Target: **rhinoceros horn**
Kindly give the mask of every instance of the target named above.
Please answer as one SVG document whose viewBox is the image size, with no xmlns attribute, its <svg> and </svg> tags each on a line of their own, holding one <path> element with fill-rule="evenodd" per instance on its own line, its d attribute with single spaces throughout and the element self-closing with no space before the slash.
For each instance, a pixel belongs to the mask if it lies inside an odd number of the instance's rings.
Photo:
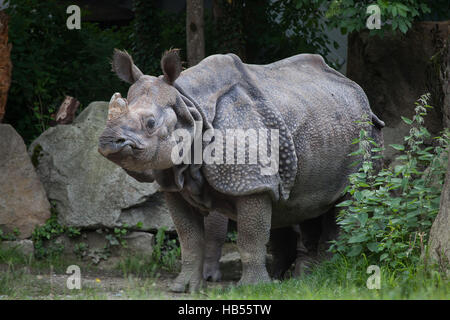
<svg viewBox="0 0 450 320">
<path fill-rule="evenodd" d="M 122 98 L 120 93 L 114 93 L 109 103 L 108 117 L 108 121 L 114 120 L 115 119 L 119 117 L 128 111 L 128 103 L 126 99 Z"/>
</svg>

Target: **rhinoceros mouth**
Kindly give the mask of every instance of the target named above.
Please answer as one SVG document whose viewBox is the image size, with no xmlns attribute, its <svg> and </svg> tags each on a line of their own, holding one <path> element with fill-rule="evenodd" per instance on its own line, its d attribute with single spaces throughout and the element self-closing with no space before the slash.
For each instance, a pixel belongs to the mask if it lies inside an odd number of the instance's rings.
<svg viewBox="0 0 450 320">
<path fill-rule="evenodd" d="M 99 153 L 108 158 L 112 157 L 117 158 L 131 155 L 135 152 L 138 152 L 143 150 L 142 148 L 138 147 L 136 143 L 128 139 L 120 138 L 113 141 L 100 141 L 98 148 Z"/>
</svg>

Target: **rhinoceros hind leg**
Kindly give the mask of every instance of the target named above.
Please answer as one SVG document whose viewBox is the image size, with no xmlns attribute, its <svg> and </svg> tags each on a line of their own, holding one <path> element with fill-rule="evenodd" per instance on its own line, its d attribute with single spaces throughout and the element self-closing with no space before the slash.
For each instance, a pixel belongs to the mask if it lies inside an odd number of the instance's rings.
<svg viewBox="0 0 450 320">
<path fill-rule="evenodd" d="M 319 243 L 322 231 L 322 216 L 301 222 L 303 223 L 293 227 L 293 228 L 297 234 L 296 251 L 295 270 L 294 268 L 293 276 L 298 278 L 301 277 L 309 272 L 313 264 L 316 262 Z"/>
<path fill-rule="evenodd" d="M 337 223 L 336 218 L 339 211 L 339 208 L 334 207 L 325 214 L 321 216 L 322 220 L 321 219 L 322 231 L 318 243 L 318 250 L 317 255 L 318 253 L 319 258 L 325 259 L 329 259 L 332 257 L 332 253 L 327 250 L 330 248 L 330 241 L 337 239 L 339 234 L 339 226 Z"/>
<path fill-rule="evenodd" d="M 310 272 L 313 265 L 318 263 L 323 259 L 327 259 L 331 257 L 331 253 L 328 250 L 330 246 L 330 241 L 336 239 L 338 235 L 338 226 L 336 222 L 336 218 L 337 208 L 333 207 L 326 213 L 318 217 L 301 223 L 296 229 L 298 233 L 297 244 L 297 256 L 295 266 L 294 276 L 299 277 Z"/>
<path fill-rule="evenodd" d="M 290 227 L 286 227 L 284 228 L 271 229 L 270 240 L 269 245 L 270 251 L 273 257 L 273 261 L 271 269 L 271 274 L 273 278 L 282 280 L 296 258 L 297 237 L 297 233 Z"/>
</svg>

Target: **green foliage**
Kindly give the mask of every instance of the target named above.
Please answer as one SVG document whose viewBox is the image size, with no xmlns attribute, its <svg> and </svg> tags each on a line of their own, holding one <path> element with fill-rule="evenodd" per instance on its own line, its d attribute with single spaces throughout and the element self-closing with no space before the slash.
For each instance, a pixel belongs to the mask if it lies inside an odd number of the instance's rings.
<svg viewBox="0 0 450 320">
<path fill-rule="evenodd" d="M 32 238 L 35 250 L 35 256 L 37 259 L 50 258 L 57 256 L 61 254 L 64 248 L 62 244 L 54 243 L 50 241 L 63 234 L 65 234 L 72 238 L 77 237 L 81 235 L 80 229 L 73 227 L 69 227 L 60 225 L 57 219 L 57 213 L 54 202 L 50 204 L 52 204 L 51 211 L 51 216 L 46 222 L 43 226 L 36 227 L 32 234 Z"/>
<path fill-rule="evenodd" d="M 39 144 L 37 144 L 34 148 L 32 153 L 31 160 L 32 163 L 35 168 L 38 166 L 39 162 L 39 156 L 40 156 L 43 149 L 41 145 Z"/>
<path fill-rule="evenodd" d="M 125 276 L 132 274 L 143 276 L 153 277 L 157 276 L 159 271 L 175 272 L 179 272 L 181 253 L 181 249 L 176 239 L 171 239 L 166 233 L 164 228 L 160 228 L 155 236 L 155 243 L 153 247 L 152 257 L 147 256 L 135 255 L 126 256 L 118 265 L 117 268 L 122 271 Z"/>
<path fill-rule="evenodd" d="M 135 18 L 133 22 L 133 30 L 130 37 L 131 41 L 131 51 L 134 61 L 144 73 L 156 76 L 161 74 L 160 61 L 162 55 L 164 51 L 170 48 L 182 48 L 181 54 L 183 59 L 185 54 L 186 42 L 185 17 L 185 13 L 176 14 L 157 9 L 154 1 L 138 0 L 133 0 L 133 10 L 135 14 Z"/>
<path fill-rule="evenodd" d="M 234 53 L 240 56 L 244 62 L 259 64 L 270 63 L 300 53 L 316 53 L 326 57 L 330 51 L 330 45 L 339 46 L 336 42 L 332 43 L 325 32 L 325 23 L 323 11 L 319 10 L 322 1 L 301 1 L 279 0 L 273 1 L 265 0 L 256 2 L 243 0 L 232 1 L 222 0 L 218 4 L 222 13 L 218 18 L 207 13 L 205 21 L 205 38 L 207 55 L 217 53 Z M 326 61 L 335 67 L 342 61 Z"/>
<path fill-rule="evenodd" d="M 88 244 L 84 242 L 80 242 L 80 243 L 75 244 L 73 251 L 76 256 L 80 259 L 83 259 L 86 255 L 88 252 Z"/>
<path fill-rule="evenodd" d="M 1 228 L 0 231 L 0 242 L 3 241 L 13 241 L 18 239 L 16 238 L 20 235 L 20 231 L 16 228 L 15 227 L 12 233 L 5 233 Z"/>
<path fill-rule="evenodd" d="M 230 231 L 229 233 L 228 231 L 226 238 L 226 242 L 229 242 L 236 243 L 237 239 L 238 236 L 237 231 Z"/>
<path fill-rule="evenodd" d="M 309 1 L 299 6 L 288 0 L 271 1 L 267 0 L 257 1 L 239 0 L 231 1 L 224 0 L 216 2 L 221 12 L 220 16 L 216 17 L 210 11 L 206 10 L 204 27 L 206 55 L 221 53 L 234 53 L 241 57 L 244 62 L 261 64 L 268 63 L 300 53 L 317 53 L 325 56 L 329 53 L 330 41 L 324 31 L 323 13 L 317 9 L 321 5 L 316 1 Z M 180 48 L 182 61 L 186 59 L 186 33 L 185 12 L 173 13 L 158 9 L 152 1 L 134 0 L 135 18 L 133 24 L 132 43 L 131 52 L 136 63 L 145 74 L 160 75 L 160 57 L 167 48 Z M 327 61 L 335 67 L 342 61 Z M 337 43 L 332 44 L 337 47 Z"/>
<path fill-rule="evenodd" d="M 12 84 L 9 92 L 6 116 L 6 121 L 14 126 L 28 144 L 47 128 L 54 119 L 54 114 L 66 95 L 73 96 L 81 102 L 80 110 L 92 101 L 109 100 L 111 94 L 117 91 L 125 93 L 126 87 L 110 70 L 109 60 L 115 47 L 120 48 L 128 47 L 128 36 L 130 29 L 125 27 L 120 29 L 114 28 L 102 30 L 94 24 L 82 22 L 80 30 L 69 30 L 66 26 L 67 13 L 66 7 L 55 0 L 42 1 L 36 0 L 11 0 L 8 12 L 10 16 L 9 31 L 9 38 L 12 45 L 11 57 L 13 66 L 12 79 Z"/>
<path fill-rule="evenodd" d="M 176 271 L 178 268 L 178 262 L 181 257 L 181 249 L 176 239 L 171 239 L 166 236 L 165 228 L 160 228 L 157 233 L 155 237 L 156 239 L 152 255 L 152 262 L 157 266 L 165 270 L 170 271 Z"/>
<path fill-rule="evenodd" d="M 266 299 L 283 300 L 315 300 L 324 299 L 331 300 L 350 299 L 354 300 L 369 299 L 448 299 L 450 292 L 450 287 L 446 278 L 436 270 L 427 270 L 424 265 L 406 265 L 402 272 L 388 266 L 380 266 L 380 282 L 381 288 L 377 290 L 368 290 L 367 281 L 370 275 L 366 271 L 370 263 L 367 259 L 355 258 L 349 258 L 337 255 L 332 261 L 325 261 L 312 267 L 310 272 L 301 277 L 282 281 L 275 281 L 258 285 L 219 287 L 210 289 L 206 292 L 208 299 L 218 299 L 225 300 L 229 299 L 256 300 Z M 197 294 L 195 298 L 204 299 L 204 294 Z"/>
<path fill-rule="evenodd" d="M 266 39 L 265 44 L 261 43 L 262 47 L 269 49 L 263 52 L 273 61 L 299 53 L 313 53 L 322 55 L 326 60 L 332 44 L 336 49 L 340 45 L 335 41 L 332 43 L 326 33 L 326 24 L 325 13 L 321 8 L 323 4 L 321 0 L 299 0 L 295 1 L 285 0 L 278 0 L 272 2 L 268 9 L 268 13 L 271 27 L 267 30 L 272 33 L 272 38 Z M 339 69 L 339 64 L 343 61 L 327 61 L 332 67 Z M 270 57 L 270 52 L 278 53 L 278 57 Z M 265 38 L 264 37 L 254 37 L 257 39 Z M 271 34 L 265 31 L 264 35 Z M 280 49 L 284 51 L 280 53 Z"/>
<path fill-rule="evenodd" d="M 319 2 L 327 8 L 326 17 L 329 21 L 331 27 L 335 27 L 340 29 L 342 34 L 350 33 L 353 31 L 359 31 L 366 28 L 366 21 L 371 13 L 367 13 L 368 6 L 374 4 L 378 5 L 380 9 L 381 19 L 381 29 L 375 29 L 370 31 L 371 35 L 377 34 L 381 36 L 387 32 L 394 32 L 398 30 L 404 34 L 411 28 L 414 21 L 421 19 L 432 13 L 435 16 L 439 17 L 444 15 L 448 16 L 449 5 L 447 0 L 406 0 L 392 1 L 380 0 L 376 1 L 370 0 L 340 0 L 326 1 L 320 0 Z M 303 3 L 303 0 L 297 0 L 298 3 Z"/>
<path fill-rule="evenodd" d="M 119 245 L 126 248 L 127 244 L 126 239 L 123 238 L 128 234 L 129 230 L 128 231 L 129 225 L 127 224 L 123 224 L 123 226 L 119 228 L 120 227 L 116 227 L 112 230 L 113 231 L 105 236 L 106 240 L 108 240 L 108 244 L 111 246 L 119 246 Z"/>
<path fill-rule="evenodd" d="M 390 145 L 402 154 L 396 158 L 396 167 L 383 169 L 376 173 L 373 167 L 373 159 L 379 157 L 376 153 L 381 150 L 363 128 L 360 137 L 353 142 L 359 144 L 359 149 L 350 155 L 363 155 L 363 160 L 358 171 L 349 177 L 349 186 L 344 191 L 349 199 L 337 205 L 343 208 L 338 217 L 341 233 L 339 239 L 332 242 L 331 251 L 349 257 L 364 256 L 375 264 L 386 264 L 394 268 L 417 262 L 425 251 L 431 225 L 439 210 L 440 196 L 445 175 L 448 155 L 446 149 L 449 145 L 449 136 L 448 132 L 437 138 L 434 146 L 425 146 L 423 141 L 431 136 L 423 125 L 427 109 L 431 108 L 427 103 L 430 95 L 423 95 L 416 104 L 415 114 L 412 119 L 403 117 L 403 121 L 411 127 L 409 135 L 405 137 L 403 145 Z"/>
</svg>

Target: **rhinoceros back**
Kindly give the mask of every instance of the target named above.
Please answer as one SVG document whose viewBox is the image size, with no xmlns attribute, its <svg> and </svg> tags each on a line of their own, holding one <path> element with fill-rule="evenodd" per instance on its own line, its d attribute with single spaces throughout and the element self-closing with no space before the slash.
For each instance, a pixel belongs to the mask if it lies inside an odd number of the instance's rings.
<svg viewBox="0 0 450 320">
<path fill-rule="evenodd" d="M 365 128 L 378 143 L 382 144 L 382 135 L 378 127 L 364 125 L 356 122 L 363 120 L 365 116 L 370 120 L 374 119 L 375 124 L 381 128 L 384 124 L 371 111 L 367 97 L 361 88 L 354 82 L 328 66 L 319 55 L 301 54 L 264 66 L 249 66 L 256 77 L 262 79 L 261 87 L 265 94 L 273 100 L 278 102 L 278 108 L 292 134 L 298 159 L 297 175 L 295 184 L 290 193 L 289 201 L 291 206 L 296 208 L 305 218 L 314 217 L 324 212 L 340 198 L 343 190 L 348 182 L 348 175 L 358 169 L 350 166 L 357 158 L 347 156 L 358 147 L 352 144 L 353 140 L 358 137 L 361 129 Z"/>
<path fill-rule="evenodd" d="M 207 164 L 202 166 L 202 171 L 209 184 L 216 190 L 225 194 L 240 195 L 269 191 L 275 200 L 281 199 L 290 201 L 295 205 L 301 202 L 304 209 L 329 206 L 331 202 L 336 200 L 343 188 L 352 169 L 347 168 L 352 161 L 347 155 L 352 151 L 351 142 L 358 135 L 361 125 L 357 125 L 354 121 L 361 120 L 364 114 L 371 115 L 367 98 L 359 86 L 336 71 L 327 66 L 320 56 L 305 54 L 295 56 L 267 65 L 256 65 L 244 64 L 235 54 L 210 56 L 194 67 L 184 71 L 177 82 L 178 89 L 195 102 L 197 108 L 201 109 L 208 127 L 224 130 L 233 128 L 250 129 L 268 128 L 280 130 L 280 172 L 273 176 L 265 176 L 260 174 L 261 165 L 249 165 Z"/>
</svg>

